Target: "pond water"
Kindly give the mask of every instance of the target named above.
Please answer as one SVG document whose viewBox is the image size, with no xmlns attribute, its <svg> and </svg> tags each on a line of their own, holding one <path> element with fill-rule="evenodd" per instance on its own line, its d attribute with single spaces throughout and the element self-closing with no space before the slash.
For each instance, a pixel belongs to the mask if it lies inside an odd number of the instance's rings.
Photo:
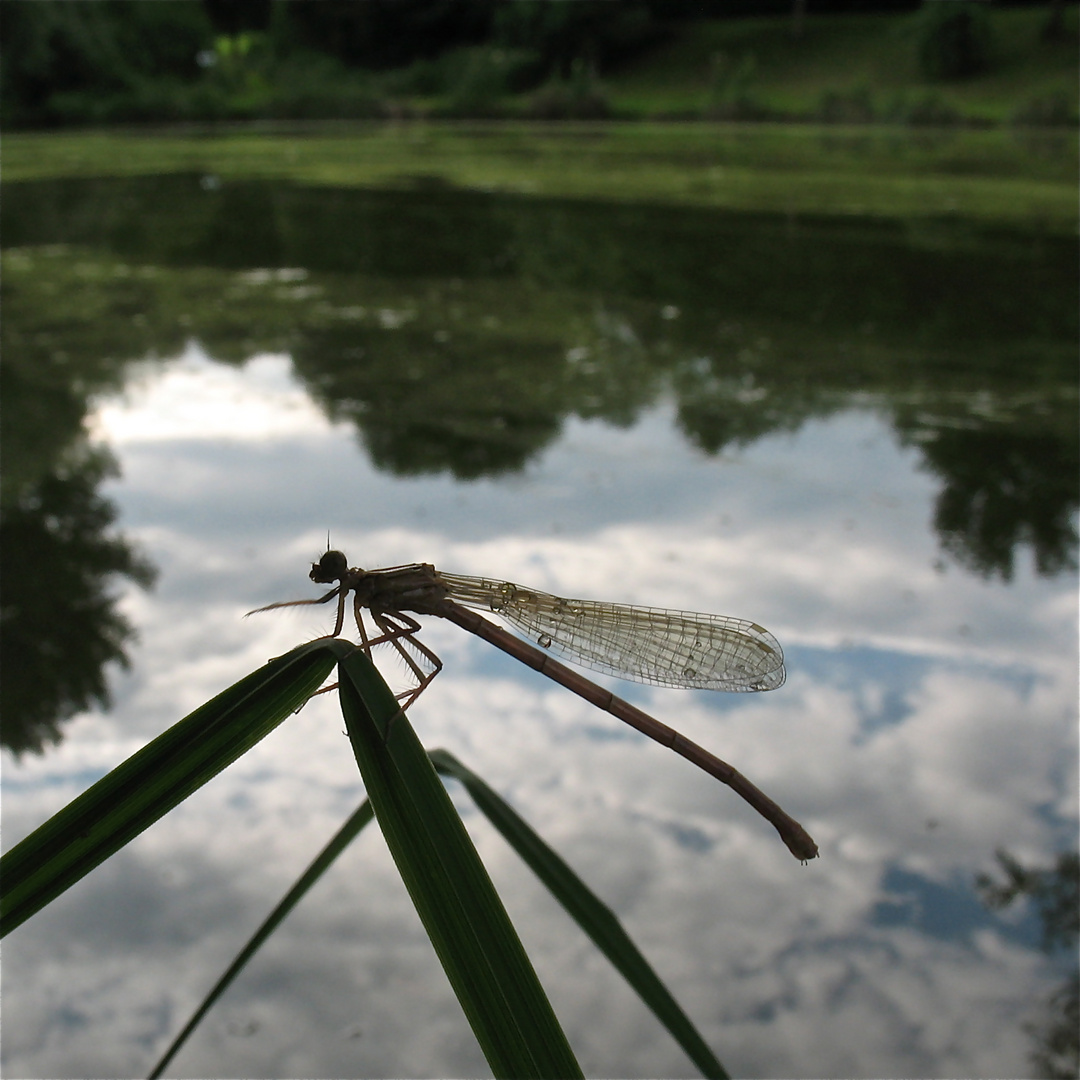
<svg viewBox="0 0 1080 1080">
<path fill-rule="evenodd" d="M 421 561 L 575 596 L 729 614 L 763 623 L 784 645 L 789 680 L 775 693 L 738 695 L 664 690 L 596 678 L 735 765 L 808 828 L 822 857 L 803 866 L 727 787 L 454 627 L 428 619 L 423 634 L 446 667 L 409 713 L 427 746 L 448 748 L 498 790 L 578 869 L 620 918 L 728 1069 L 741 1076 L 1009 1076 L 1029 1074 L 1030 1033 L 1063 971 L 1042 953 L 1033 910 L 987 911 L 973 882 L 1003 848 L 1032 867 L 1077 844 L 1077 438 L 1075 238 L 951 219 L 816 217 L 460 191 L 423 176 L 381 191 L 179 175 L 8 183 L 4 199 L 4 844 L 9 847 L 150 738 L 270 657 L 331 628 L 323 607 L 241 617 L 267 602 L 319 595 L 306 576 L 328 540 L 366 568 Z M 243 759 L 5 941 L 4 1073 L 25 1077 L 144 1076 L 235 952 L 363 795 L 332 694 L 313 701 Z M 171 1067 L 182 1076 L 451 1076 L 489 1073 L 377 833 L 368 829 L 244 973 Z M 692 1076 L 693 1065 L 457 790 L 453 791 L 587 1075 Z M 104 669 L 112 706 L 95 705 Z"/>
</svg>

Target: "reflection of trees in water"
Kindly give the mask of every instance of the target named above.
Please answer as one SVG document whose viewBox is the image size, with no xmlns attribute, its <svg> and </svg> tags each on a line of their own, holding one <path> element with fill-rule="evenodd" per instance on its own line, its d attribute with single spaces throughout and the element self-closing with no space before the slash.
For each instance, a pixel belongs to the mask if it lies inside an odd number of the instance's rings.
<svg viewBox="0 0 1080 1080">
<path fill-rule="evenodd" d="M 1016 552 L 1024 545 L 1032 550 L 1037 574 L 1050 576 L 1076 568 L 1078 537 L 1074 517 L 1077 506 L 1079 461 L 1076 436 L 1049 431 L 1018 430 L 1016 425 L 983 420 L 975 430 L 945 426 L 921 428 L 917 441 L 926 466 L 944 482 L 936 501 L 934 523 L 943 548 L 963 565 L 984 576 L 1011 580 Z"/>
<path fill-rule="evenodd" d="M 1050 955 L 1059 954 L 1069 957 L 1071 970 L 1065 982 L 1046 999 L 1043 1020 L 1025 1026 L 1035 1045 L 1030 1059 L 1038 1071 L 1036 1075 L 1054 1080 L 1067 1080 L 1080 1076 L 1080 971 L 1077 967 L 1077 946 L 1080 927 L 1080 856 L 1075 852 L 1061 852 L 1053 869 L 1030 869 L 1023 866 L 1005 850 L 996 854 L 1005 880 L 1000 882 L 983 873 L 977 877 L 976 884 L 984 903 L 992 910 L 1002 910 L 1021 898 L 1026 898 L 1034 905 L 1042 928 L 1042 949 Z"/>
<path fill-rule="evenodd" d="M 4 279 L 3 364 L 0 368 L 3 415 L 0 437 L 3 488 L 0 517 L 0 743 L 15 753 L 38 752 L 62 739 L 61 724 L 79 711 L 109 702 L 104 666 L 110 662 L 127 665 L 125 649 L 133 630 L 118 610 L 108 585 L 119 575 L 148 587 L 154 570 L 136 555 L 124 539 L 109 530 L 117 514 L 112 504 L 97 493 L 101 483 L 119 471 L 108 449 L 89 447 L 83 428 L 88 394 L 121 387 L 124 366 L 115 358 L 146 350 L 145 333 L 131 318 L 140 309 L 127 307 L 144 283 L 118 279 L 113 290 L 57 288 L 49 273 L 36 283 L 45 287 L 39 295 L 19 270 L 18 259 L 6 261 Z M 57 296 L 65 297 L 61 318 L 57 316 Z"/>
<path fill-rule="evenodd" d="M 443 343 L 435 339 L 429 325 L 388 330 L 367 326 L 312 330 L 294 352 L 294 366 L 332 420 L 350 419 L 376 467 L 403 476 L 449 472 L 461 480 L 519 471 L 532 457 L 556 438 L 569 404 L 557 378 L 550 378 L 559 360 L 538 344 L 507 339 L 500 350 L 498 335 L 477 334 L 468 326 Z"/>
<path fill-rule="evenodd" d="M 689 441 L 707 453 L 717 455 L 728 446 L 747 447 L 764 436 L 781 431 L 793 432 L 812 416 L 824 416 L 838 410 L 836 395 L 823 395 L 810 377 L 811 364 L 799 371 L 797 364 L 788 364 L 781 370 L 763 370 L 750 350 L 743 350 L 736 362 L 699 357 L 687 364 L 676 365 L 671 377 L 678 405 L 677 422 Z"/>
<path fill-rule="evenodd" d="M 95 703 L 105 707 L 110 700 L 103 667 L 110 662 L 128 665 L 124 647 L 134 631 L 116 608 L 116 597 L 107 590 L 110 579 L 119 574 L 148 587 L 155 576 L 151 566 L 138 558 L 122 538 L 107 534 L 116 516 L 114 507 L 96 492 L 101 482 L 119 471 L 108 452 L 78 444 L 53 473 L 28 486 L 0 513 L 0 574 L 3 584 L 0 608 L 0 670 L 0 742 L 15 753 L 42 752 L 46 744 L 60 742 L 62 722 Z"/>
</svg>

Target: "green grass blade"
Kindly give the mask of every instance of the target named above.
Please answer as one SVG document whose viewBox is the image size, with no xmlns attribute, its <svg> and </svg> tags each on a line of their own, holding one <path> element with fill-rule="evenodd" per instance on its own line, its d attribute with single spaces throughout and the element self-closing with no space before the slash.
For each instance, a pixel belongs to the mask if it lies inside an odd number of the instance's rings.
<svg viewBox="0 0 1080 1080">
<path fill-rule="evenodd" d="M 726 1080 L 728 1074 L 671 994 L 625 931 L 612 911 L 585 884 L 578 876 L 492 788 L 448 752 L 436 749 L 428 755 L 438 771 L 459 780 L 466 788 L 480 809 L 635 990 L 706 1077 Z"/>
<path fill-rule="evenodd" d="M 331 639 L 319 639 L 274 660 L 232 686 L 147 744 L 0 858 L 0 937 L 8 933 L 96 867 L 258 742 L 307 700 L 350 645 Z"/>
<path fill-rule="evenodd" d="M 581 1077 L 580 1069 L 530 962 L 454 807 L 403 711 L 366 656 L 358 650 L 339 664 L 340 695 L 347 728 L 376 817 L 419 915 L 491 1069 L 497 1077 Z"/>
<path fill-rule="evenodd" d="M 370 801 L 366 798 L 286 894 L 233 961 L 200 1005 L 149 1075 L 148 1080 L 156 1080 L 162 1073 L 212 1006 L 231 984 L 246 964 L 300 900 L 321 877 L 346 847 L 373 818 L 374 814 Z"/>
</svg>

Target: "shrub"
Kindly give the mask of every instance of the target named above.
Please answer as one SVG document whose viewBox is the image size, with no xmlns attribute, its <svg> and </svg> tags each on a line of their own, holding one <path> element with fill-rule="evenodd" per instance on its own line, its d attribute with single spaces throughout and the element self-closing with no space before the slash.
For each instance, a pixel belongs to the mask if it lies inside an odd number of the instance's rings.
<svg viewBox="0 0 1080 1080">
<path fill-rule="evenodd" d="M 607 96 L 590 66 L 579 58 L 572 63 L 570 79 L 554 79 L 532 95 L 528 108 L 529 115 L 541 119 L 599 119 L 611 116 L 611 108 Z"/>
<path fill-rule="evenodd" d="M 580 59 L 604 70 L 629 58 L 654 44 L 664 36 L 663 28 L 653 20 L 649 4 L 642 0 L 506 0 L 496 6 L 493 28 L 494 43 L 513 49 L 525 49 L 539 57 L 545 74 L 572 76 L 572 65 Z"/>
</svg>

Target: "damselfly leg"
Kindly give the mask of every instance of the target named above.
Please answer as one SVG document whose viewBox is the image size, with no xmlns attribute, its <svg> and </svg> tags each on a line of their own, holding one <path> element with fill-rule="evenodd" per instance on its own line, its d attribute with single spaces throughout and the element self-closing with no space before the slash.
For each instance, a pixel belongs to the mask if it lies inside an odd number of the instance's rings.
<svg viewBox="0 0 1080 1080">
<path fill-rule="evenodd" d="M 355 605 L 356 620 L 361 639 L 361 647 L 371 659 L 374 647 L 388 643 L 395 649 L 416 682 L 415 686 L 395 694 L 396 699 L 402 702 L 402 709 L 408 709 L 441 670 L 443 666 L 441 659 L 415 636 L 421 629 L 420 624 L 403 613 L 370 612 L 372 619 L 382 633 L 379 637 L 368 639 L 359 603 Z"/>
</svg>

